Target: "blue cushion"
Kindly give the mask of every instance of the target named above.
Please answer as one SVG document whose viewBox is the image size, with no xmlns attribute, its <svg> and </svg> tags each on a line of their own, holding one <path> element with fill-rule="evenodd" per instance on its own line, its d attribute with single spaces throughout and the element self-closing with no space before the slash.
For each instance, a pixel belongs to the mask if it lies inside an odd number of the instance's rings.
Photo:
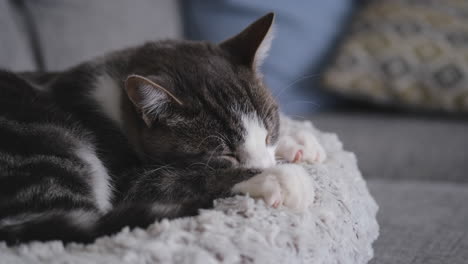
<svg viewBox="0 0 468 264">
<path fill-rule="evenodd" d="M 325 108 L 333 104 L 332 100 L 317 89 L 313 83 L 319 80 L 318 67 L 325 54 L 332 45 L 333 41 L 341 31 L 342 27 L 352 11 L 353 5 L 352 0 L 333 0 L 321 1 L 299 0 L 293 2 L 281 0 L 271 0 L 267 1 L 255 0 L 187 0 L 182 2 L 186 38 L 219 42 L 237 33 L 254 20 L 267 13 L 272 11 L 276 13 L 276 34 L 269 57 L 262 68 L 265 75 L 266 81 L 280 102 L 283 111 L 290 114 L 301 114 Z"/>
</svg>

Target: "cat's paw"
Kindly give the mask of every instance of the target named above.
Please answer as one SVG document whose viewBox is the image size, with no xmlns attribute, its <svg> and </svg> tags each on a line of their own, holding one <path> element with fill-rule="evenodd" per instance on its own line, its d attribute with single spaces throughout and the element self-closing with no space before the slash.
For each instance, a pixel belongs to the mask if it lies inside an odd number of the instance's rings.
<svg viewBox="0 0 468 264">
<path fill-rule="evenodd" d="M 267 205 L 277 208 L 281 205 L 297 211 L 303 211 L 313 202 L 315 194 L 312 181 L 306 170 L 301 166 L 293 164 L 282 164 L 268 169 L 250 179 L 239 183 L 234 186 L 232 190 L 235 193 L 249 194 L 251 197 L 263 199 Z"/>
<path fill-rule="evenodd" d="M 286 162 L 298 163 L 303 162 L 313 164 L 324 162 L 327 158 L 325 150 L 312 132 L 312 126 L 310 122 L 301 122 L 289 120 L 286 128 L 281 130 L 279 139 L 275 154 L 278 159 L 288 161 Z"/>
</svg>

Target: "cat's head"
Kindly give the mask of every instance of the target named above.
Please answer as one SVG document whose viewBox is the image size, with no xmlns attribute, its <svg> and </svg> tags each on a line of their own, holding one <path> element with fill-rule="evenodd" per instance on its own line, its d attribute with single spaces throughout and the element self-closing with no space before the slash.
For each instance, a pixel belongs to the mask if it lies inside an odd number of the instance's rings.
<svg viewBox="0 0 468 264">
<path fill-rule="evenodd" d="M 157 157 L 174 154 L 200 154 L 217 159 L 225 159 L 243 167 L 267 167 L 275 164 L 274 149 L 278 140 L 279 120 L 278 107 L 269 90 L 263 83 L 259 68 L 268 51 L 272 37 L 272 27 L 274 15 L 270 13 L 254 22 L 240 33 L 219 44 L 190 41 L 166 41 L 147 44 L 136 51 L 129 64 L 134 74 L 129 76 L 125 86 L 128 97 L 140 119 L 140 127 L 138 134 L 144 154 L 148 157 Z"/>
</svg>

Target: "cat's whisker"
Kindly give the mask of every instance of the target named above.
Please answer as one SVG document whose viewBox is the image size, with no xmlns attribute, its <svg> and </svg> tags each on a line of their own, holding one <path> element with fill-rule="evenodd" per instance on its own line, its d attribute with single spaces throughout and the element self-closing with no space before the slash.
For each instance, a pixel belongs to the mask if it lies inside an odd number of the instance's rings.
<svg viewBox="0 0 468 264">
<path fill-rule="evenodd" d="M 210 166 L 208 165 L 211 160 L 212 159 L 214 154 L 215 154 L 217 149 L 221 146 L 223 145 L 221 144 L 219 144 L 212 152 L 210 156 L 205 164 L 206 166 Z"/>
<path fill-rule="evenodd" d="M 276 104 L 276 102 L 272 102 L 268 103 L 265 103 L 262 107 L 261 113 L 266 113 L 272 106 Z"/>
<path fill-rule="evenodd" d="M 147 171 L 146 170 L 144 174 L 152 174 L 160 170 L 169 169 L 174 169 L 174 167 L 170 166 L 173 164 L 168 164 L 166 165 L 157 167 L 157 168 Z"/>
<path fill-rule="evenodd" d="M 307 104 L 312 105 L 311 109 L 314 110 L 319 109 L 317 108 L 321 107 L 321 104 L 317 102 L 309 100 L 293 100 L 295 101 L 291 101 L 286 104 L 285 103 L 285 107 L 292 104 Z"/>
<path fill-rule="evenodd" d="M 314 78 L 314 77 L 318 77 L 321 75 L 319 74 L 308 74 L 310 75 L 305 75 L 296 79 L 286 86 L 278 91 L 276 94 L 274 92 L 273 95 L 275 98 L 279 98 L 280 95 L 288 89 L 293 88 L 295 84 L 296 84 L 307 79 Z"/>
<path fill-rule="evenodd" d="M 216 134 L 220 136 L 225 142 L 225 143 L 228 142 L 229 144 L 233 144 L 232 143 L 226 136 L 221 134 L 220 132 L 216 132 Z"/>
<path fill-rule="evenodd" d="M 320 106 L 320 103 L 314 101 L 308 100 L 295 100 L 290 102 L 287 104 L 296 103 L 301 103 L 312 104 L 316 106 Z"/>
<path fill-rule="evenodd" d="M 307 120 L 309 119 L 304 116 L 298 115 L 287 115 L 290 117 L 294 117 L 296 119 L 300 119 L 302 121 Z"/>
<path fill-rule="evenodd" d="M 272 92 L 272 95 L 278 103 L 281 95 L 283 93 L 287 90 L 293 88 L 297 87 L 293 85 L 295 85 L 296 84 L 307 79 L 308 79 L 321 76 L 319 75 L 321 74 L 308 74 L 310 75 L 305 75 L 296 79 L 286 86 L 281 89 L 275 93 L 276 92 Z M 262 111 L 263 111 L 274 104 L 272 103 L 268 103 L 270 104 L 265 104 L 262 109 Z"/>
<path fill-rule="evenodd" d="M 204 168 L 208 168 L 212 170 L 213 171 L 214 171 L 216 170 L 212 167 L 207 164 L 209 163 L 198 162 L 194 162 L 196 163 L 193 163 L 188 166 L 189 168 L 196 165 L 202 165 L 206 167 Z"/>
<path fill-rule="evenodd" d="M 209 138 L 213 136 L 211 135 L 210 135 L 206 137 L 197 145 L 197 148 L 201 148 L 199 147 Z"/>
<path fill-rule="evenodd" d="M 224 142 L 224 141 L 221 137 L 214 135 L 210 135 L 206 137 L 199 143 L 200 144 L 196 147 L 199 148 L 200 148 L 200 147 L 207 139 L 211 138 L 215 138 L 222 142 L 223 144 Z"/>
</svg>

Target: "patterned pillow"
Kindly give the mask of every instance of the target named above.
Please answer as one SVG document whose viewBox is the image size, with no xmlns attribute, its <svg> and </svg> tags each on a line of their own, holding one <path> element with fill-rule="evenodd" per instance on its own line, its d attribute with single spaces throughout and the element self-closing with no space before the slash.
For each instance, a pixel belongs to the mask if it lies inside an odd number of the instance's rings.
<svg viewBox="0 0 468 264">
<path fill-rule="evenodd" d="M 468 0 L 381 0 L 368 3 L 358 14 L 352 25 L 350 34 L 341 46 L 332 64 L 326 71 L 324 77 L 324 87 L 352 98 L 366 99 L 383 104 L 396 104 L 422 109 L 468 112 Z"/>
</svg>

